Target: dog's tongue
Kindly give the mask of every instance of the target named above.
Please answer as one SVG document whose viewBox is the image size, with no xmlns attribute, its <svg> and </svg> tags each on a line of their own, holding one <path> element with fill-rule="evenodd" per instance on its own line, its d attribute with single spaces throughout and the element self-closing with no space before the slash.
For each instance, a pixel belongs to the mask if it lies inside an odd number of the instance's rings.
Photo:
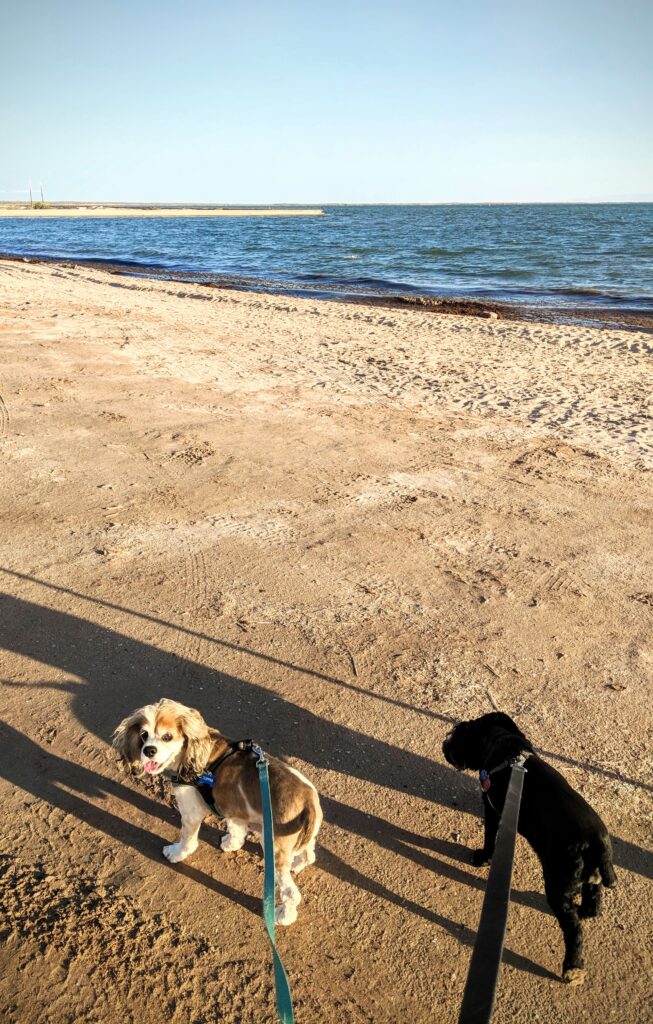
<svg viewBox="0 0 653 1024">
<path fill-rule="evenodd" d="M 144 767 L 145 772 L 153 773 L 157 770 L 159 766 L 158 762 L 152 760 L 148 760 L 150 761 L 145 762 Z"/>
</svg>

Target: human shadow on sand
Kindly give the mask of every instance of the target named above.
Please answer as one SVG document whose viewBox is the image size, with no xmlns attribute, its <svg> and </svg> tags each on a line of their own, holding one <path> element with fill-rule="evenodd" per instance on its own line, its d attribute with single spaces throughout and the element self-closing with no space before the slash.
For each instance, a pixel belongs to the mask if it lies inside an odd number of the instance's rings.
<svg viewBox="0 0 653 1024">
<path fill-rule="evenodd" d="M 274 666 L 328 683 L 338 688 L 361 695 L 372 702 L 377 702 L 400 708 L 418 716 L 429 718 L 451 725 L 456 724 L 456 720 L 431 708 L 421 707 L 305 666 L 292 663 L 265 652 L 204 633 L 154 615 L 54 584 L 31 575 L 0 567 L 0 572 L 11 577 L 37 584 L 46 590 L 76 598 L 92 605 L 173 630 L 182 637 L 202 641 L 252 658 L 264 665 Z M 653 785 L 640 780 L 628 777 L 619 772 L 605 768 L 536 746 L 536 750 L 545 757 L 575 767 L 580 768 L 594 774 L 653 792 Z"/>
<path fill-rule="evenodd" d="M 0 775 L 13 785 L 59 809 L 159 864 L 168 865 L 162 855 L 162 837 L 136 825 L 100 806 L 96 802 L 114 798 L 130 804 L 143 813 L 163 819 L 178 826 L 179 814 L 167 805 L 112 779 L 48 751 L 6 723 L 0 720 Z M 241 892 L 189 864 L 168 867 L 255 914 L 260 913 L 260 901 Z"/>
<path fill-rule="evenodd" d="M 0 597 L 0 646 L 80 678 L 81 682 L 53 684 L 71 690 L 73 711 L 82 725 L 105 742 L 111 735 L 119 720 L 134 708 L 168 695 L 200 710 L 207 720 L 230 736 L 253 735 L 268 751 L 297 757 L 317 767 L 340 772 L 394 790 L 449 805 L 459 789 L 456 773 L 448 766 L 346 726 L 331 722 L 255 683 L 245 681 L 66 612 L 56 610 L 6 594 Z M 478 814 L 477 806 L 464 808 Z"/>
<path fill-rule="evenodd" d="M 285 669 L 292 672 L 330 684 L 338 688 L 364 696 L 368 700 L 385 704 L 440 721 L 449 725 L 455 724 L 455 720 L 432 709 L 416 706 L 404 701 L 322 672 L 304 665 L 298 665 L 270 654 L 253 648 L 204 633 L 145 612 L 53 584 L 37 577 L 0 567 L 0 572 L 7 576 L 37 584 L 46 590 L 76 598 L 89 604 L 172 630 L 181 637 L 205 642 L 214 646 L 253 658 L 263 666 L 268 665 Z"/>
</svg>

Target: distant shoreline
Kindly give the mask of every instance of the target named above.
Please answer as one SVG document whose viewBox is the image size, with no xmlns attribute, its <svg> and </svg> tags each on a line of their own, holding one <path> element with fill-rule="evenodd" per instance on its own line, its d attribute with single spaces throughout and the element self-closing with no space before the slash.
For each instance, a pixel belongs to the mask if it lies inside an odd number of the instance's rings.
<svg viewBox="0 0 653 1024">
<path fill-rule="evenodd" d="M 257 213 L 291 213 L 323 215 L 326 208 L 375 208 L 392 207 L 409 208 L 492 207 L 619 206 L 653 206 L 653 197 L 647 198 L 559 200 L 486 200 L 393 202 L 389 201 L 369 202 L 321 201 L 314 204 L 272 203 L 246 204 L 172 203 L 77 201 L 56 200 L 45 202 L 46 209 L 67 210 L 86 210 L 94 208 L 101 208 L 113 211 L 119 210 L 150 211 L 171 211 L 178 214 L 182 211 L 201 211 L 205 215 L 217 210 L 220 215 L 239 215 Z M 32 209 L 23 201 L 0 200 L 0 214 L 7 210 L 31 213 Z M 43 210 L 33 210 L 36 215 Z"/>
<path fill-rule="evenodd" d="M 215 207 L 182 207 L 168 206 L 92 204 L 62 204 L 58 205 L 46 204 L 45 208 L 33 208 L 0 204 L 0 218 L 30 218 L 37 219 L 60 218 L 193 218 L 220 217 L 281 217 L 304 216 L 324 216 L 324 211 L 318 208 L 288 207 L 247 208 Z"/>
</svg>

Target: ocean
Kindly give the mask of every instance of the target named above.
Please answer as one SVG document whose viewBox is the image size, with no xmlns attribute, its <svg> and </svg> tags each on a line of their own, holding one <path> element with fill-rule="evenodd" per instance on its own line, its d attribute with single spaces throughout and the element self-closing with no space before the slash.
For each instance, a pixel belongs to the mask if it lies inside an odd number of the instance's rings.
<svg viewBox="0 0 653 1024">
<path fill-rule="evenodd" d="M 9 218 L 0 220 L 0 254 L 113 264 L 132 273 L 190 277 L 233 286 L 319 297 L 373 297 L 420 296 L 518 304 L 544 311 L 585 311 L 590 318 L 604 310 L 653 314 L 653 204 L 641 204 L 326 206 L 322 217 L 224 218 L 46 219 Z"/>
</svg>

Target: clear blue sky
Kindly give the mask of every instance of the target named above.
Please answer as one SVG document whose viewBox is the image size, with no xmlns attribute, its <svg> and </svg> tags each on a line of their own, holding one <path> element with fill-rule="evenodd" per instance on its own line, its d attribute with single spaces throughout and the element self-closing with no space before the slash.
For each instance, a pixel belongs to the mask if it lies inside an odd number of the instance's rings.
<svg viewBox="0 0 653 1024">
<path fill-rule="evenodd" d="M 173 2 L 163 0 L 6 0 L 0 15 L 0 190 L 24 188 L 28 179 L 45 182 L 46 198 L 215 202 L 370 202 L 531 201 L 653 198 L 653 0 L 401 0 L 368 2 L 299 0 Z"/>
</svg>

